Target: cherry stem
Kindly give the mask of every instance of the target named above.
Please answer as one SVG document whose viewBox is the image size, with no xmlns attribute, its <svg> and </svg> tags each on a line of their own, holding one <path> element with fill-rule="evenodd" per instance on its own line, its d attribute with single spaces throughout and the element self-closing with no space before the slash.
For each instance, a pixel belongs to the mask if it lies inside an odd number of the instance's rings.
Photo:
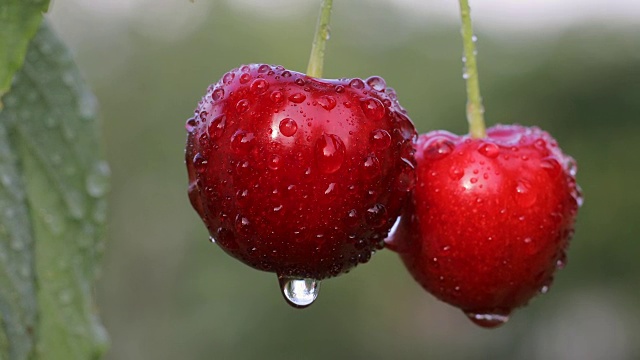
<svg viewBox="0 0 640 360">
<path fill-rule="evenodd" d="M 325 55 L 326 43 L 330 36 L 330 30 L 329 25 L 333 0 L 323 0 L 321 7 L 321 11 L 318 19 L 315 36 L 314 37 L 310 58 L 306 72 L 308 76 L 316 78 L 321 78 L 323 73 L 324 53 Z"/>
<path fill-rule="evenodd" d="M 475 46 L 476 38 L 473 33 L 473 31 L 468 0 L 459 0 L 462 23 L 461 33 L 463 38 L 464 53 L 463 60 L 464 65 L 463 76 L 466 81 L 467 103 L 467 118 L 469 125 L 469 132 L 473 138 L 485 138 L 486 132 L 484 118 L 484 108 L 482 104 L 482 98 L 480 94 L 479 82 L 476 56 L 477 52 Z"/>
</svg>

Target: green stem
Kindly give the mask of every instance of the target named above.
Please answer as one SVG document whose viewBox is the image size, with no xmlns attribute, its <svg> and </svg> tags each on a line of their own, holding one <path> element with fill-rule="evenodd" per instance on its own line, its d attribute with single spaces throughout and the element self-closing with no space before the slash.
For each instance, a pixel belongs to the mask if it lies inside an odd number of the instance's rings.
<svg viewBox="0 0 640 360">
<path fill-rule="evenodd" d="M 306 72 L 308 76 L 318 78 L 322 77 L 323 70 L 324 56 L 326 47 L 326 43 L 330 36 L 330 32 L 329 25 L 333 0 L 323 0 L 321 7 L 321 12 L 318 19 L 315 36 L 313 42 L 310 58 L 308 65 L 307 72 Z"/>
<path fill-rule="evenodd" d="M 473 32 L 470 14 L 470 8 L 467 0 L 459 0 L 462 23 L 462 33 L 464 49 L 464 77 L 466 80 L 467 102 L 467 118 L 469 125 L 469 132 L 473 138 L 482 138 L 486 136 L 484 117 L 484 109 L 480 92 L 476 56 L 475 39 Z"/>
</svg>

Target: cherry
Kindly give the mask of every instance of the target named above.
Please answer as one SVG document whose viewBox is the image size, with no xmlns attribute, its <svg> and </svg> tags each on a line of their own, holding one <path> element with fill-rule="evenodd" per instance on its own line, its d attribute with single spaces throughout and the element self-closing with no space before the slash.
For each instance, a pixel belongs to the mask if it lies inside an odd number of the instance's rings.
<svg viewBox="0 0 640 360">
<path fill-rule="evenodd" d="M 495 327 L 505 322 L 514 308 L 525 305 L 535 294 L 548 292 L 555 270 L 564 267 L 566 260 L 565 251 L 573 232 L 575 218 L 582 201 L 580 190 L 576 183 L 576 163 L 571 157 L 564 154 L 550 135 L 536 127 L 510 126 L 499 125 L 488 129 L 486 137 L 458 136 L 445 131 L 435 131 L 419 136 L 415 157 L 417 164 L 417 183 L 411 203 L 404 209 L 397 231 L 389 242 L 389 247 L 398 252 L 413 277 L 427 290 L 438 298 L 461 309 L 476 323 L 485 327 Z"/>
<path fill-rule="evenodd" d="M 384 240 L 405 202 L 414 180 L 413 148 L 416 134 L 413 124 L 397 101 L 395 92 L 381 78 L 328 80 L 315 78 L 277 66 L 252 63 L 228 72 L 215 84 L 210 86 L 186 125 L 188 136 L 186 150 L 190 200 L 207 227 L 212 239 L 228 254 L 257 269 L 277 273 L 286 296 L 297 306 L 307 306 L 315 297 L 318 280 L 339 275 L 370 259 L 372 252 L 384 246 Z"/>
</svg>

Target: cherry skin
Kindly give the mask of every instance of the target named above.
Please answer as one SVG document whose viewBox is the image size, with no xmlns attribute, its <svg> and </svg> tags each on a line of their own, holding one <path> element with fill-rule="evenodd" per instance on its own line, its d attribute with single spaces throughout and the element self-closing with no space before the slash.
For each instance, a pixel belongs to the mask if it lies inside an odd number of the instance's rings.
<svg viewBox="0 0 640 360">
<path fill-rule="evenodd" d="M 563 153 L 554 139 L 547 133 L 535 127 L 507 126 L 500 125 L 488 129 L 486 138 L 474 139 L 469 136 L 458 136 L 445 131 L 435 131 L 420 136 L 417 145 L 417 181 L 412 200 L 404 210 L 397 230 L 389 241 L 389 247 L 399 253 L 410 273 L 425 289 L 441 300 L 462 309 L 472 321 L 483 327 L 494 327 L 505 323 L 513 309 L 524 305 L 537 294 L 546 292 L 551 284 L 555 270 L 564 266 L 566 260 L 565 251 L 573 232 L 574 222 L 582 197 L 575 180 L 576 168 L 575 161 Z"/>
<path fill-rule="evenodd" d="M 369 260 L 373 251 L 384 247 L 384 240 L 405 203 L 415 178 L 413 154 L 416 134 L 414 126 L 396 99 L 395 93 L 381 78 L 328 80 L 313 78 L 278 66 L 251 64 L 230 71 L 209 89 L 198 105 L 194 116 L 187 121 L 186 163 L 189 177 L 189 196 L 192 204 L 207 227 L 212 239 L 228 254 L 257 269 L 277 273 L 280 278 L 311 279 L 319 280 L 345 273 L 358 264 Z"/>
</svg>

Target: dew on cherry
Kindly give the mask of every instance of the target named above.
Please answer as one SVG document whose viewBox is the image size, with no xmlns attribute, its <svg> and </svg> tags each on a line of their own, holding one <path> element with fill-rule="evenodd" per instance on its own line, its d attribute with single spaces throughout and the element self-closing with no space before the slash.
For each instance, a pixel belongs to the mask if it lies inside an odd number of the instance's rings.
<svg viewBox="0 0 640 360">
<path fill-rule="evenodd" d="M 213 101 L 218 101 L 222 99 L 224 97 L 225 93 L 224 89 L 220 88 L 218 88 L 213 91 L 211 96 Z"/>
<path fill-rule="evenodd" d="M 386 224 L 387 220 L 387 211 L 384 205 L 380 203 L 376 203 L 376 204 L 369 208 L 366 213 L 367 222 L 374 227 L 380 227 Z"/>
<path fill-rule="evenodd" d="M 376 76 L 371 76 L 373 77 L 369 77 L 366 81 L 369 86 L 375 90 L 380 92 L 385 90 L 386 88 L 386 83 L 384 79 L 380 77 Z"/>
<path fill-rule="evenodd" d="M 404 192 L 412 191 L 415 186 L 415 177 L 413 172 L 413 168 L 407 166 L 402 170 L 398 176 L 396 187 L 399 191 Z"/>
<path fill-rule="evenodd" d="M 516 200 L 520 205 L 524 207 L 529 207 L 536 203 L 537 198 L 537 194 L 533 191 L 531 191 L 531 184 L 527 180 L 521 179 L 517 181 L 516 190 Z"/>
<path fill-rule="evenodd" d="M 233 81 L 235 77 L 235 73 L 231 72 L 227 72 L 223 77 L 223 83 L 228 85 L 229 84 Z"/>
<path fill-rule="evenodd" d="M 197 122 L 195 118 L 189 118 L 186 122 L 185 127 L 187 131 L 188 132 L 190 133 L 194 131 L 197 125 Z"/>
<path fill-rule="evenodd" d="M 454 143 L 450 140 L 445 138 L 434 138 L 426 143 L 423 149 L 423 157 L 433 160 L 438 160 L 443 158 L 447 156 L 452 153 L 455 147 Z"/>
<path fill-rule="evenodd" d="M 255 94 L 262 94 L 266 92 L 269 86 L 269 83 L 265 80 L 261 78 L 259 78 L 254 80 L 250 86 L 250 90 Z"/>
<path fill-rule="evenodd" d="M 245 84 L 249 82 L 251 79 L 252 78 L 250 74 L 245 72 L 240 76 L 239 80 L 241 84 Z"/>
<path fill-rule="evenodd" d="M 306 95 L 303 93 L 295 93 L 291 95 L 290 95 L 288 99 L 292 102 L 297 104 L 301 103 L 306 100 Z"/>
<path fill-rule="evenodd" d="M 237 232 L 241 234 L 248 234 L 250 230 L 250 222 L 247 218 L 242 216 L 243 215 L 238 214 L 236 217 L 235 222 L 235 227 Z"/>
<path fill-rule="evenodd" d="M 206 170 L 208 161 L 207 160 L 201 153 L 198 153 L 194 156 L 193 161 L 194 167 L 198 173 L 202 173 Z"/>
<path fill-rule="evenodd" d="M 483 155 L 489 158 L 495 158 L 499 155 L 500 151 L 499 147 L 495 144 L 491 143 L 482 143 L 478 148 L 478 152 Z"/>
<path fill-rule="evenodd" d="M 365 85 L 363 81 L 360 79 L 354 79 L 350 81 L 349 86 L 350 86 L 355 89 L 363 89 Z"/>
<path fill-rule="evenodd" d="M 335 194 L 334 190 L 335 190 L 336 183 L 330 183 L 324 192 L 325 195 L 331 195 Z"/>
<path fill-rule="evenodd" d="M 302 279 L 283 276 L 278 275 L 278 279 L 280 287 L 285 299 L 289 305 L 295 308 L 304 308 L 312 304 L 316 299 L 319 293 L 320 281 L 315 279 L 303 278 Z"/>
<path fill-rule="evenodd" d="M 276 91 L 278 90 L 274 91 L 270 94 L 270 100 L 275 103 L 279 103 L 283 101 L 284 97 L 284 96 L 281 91 Z"/>
<path fill-rule="evenodd" d="M 577 163 L 573 158 L 569 157 L 568 158 L 566 161 L 566 165 L 565 166 L 569 174 L 574 177 L 577 175 Z"/>
<path fill-rule="evenodd" d="M 304 86 L 305 85 L 305 81 L 301 78 L 296 78 L 294 82 L 298 85 L 300 86 Z"/>
<path fill-rule="evenodd" d="M 389 147 L 391 143 L 391 136 L 386 130 L 382 129 L 377 129 L 372 131 L 370 137 L 370 141 L 373 146 L 376 150 L 383 150 Z"/>
<path fill-rule="evenodd" d="M 498 327 L 506 323 L 509 319 L 509 314 L 487 313 L 464 312 L 467 316 L 472 322 L 481 327 L 488 328 L 493 328 Z"/>
<path fill-rule="evenodd" d="M 236 111 L 239 113 L 243 113 L 247 111 L 249 108 L 249 104 L 250 106 L 249 100 L 245 99 L 242 99 L 238 101 L 236 105 Z"/>
<path fill-rule="evenodd" d="M 334 97 L 327 95 L 322 95 L 324 96 L 320 96 L 317 100 L 317 103 L 326 110 L 330 111 L 331 110 L 335 107 L 337 103 Z"/>
<path fill-rule="evenodd" d="M 364 113 L 369 119 L 374 120 L 379 120 L 383 118 L 385 114 L 385 110 L 384 106 L 381 101 L 375 98 L 368 97 L 360 101 L 361 107 Z"/>
<path fill-rule="evenodd" d="M 451 179 L 452 180 L 456 181 L 462 179 L 462 178 L 464 175 L 464 170 L 460 168 L 456 167 L 451 167 L 449 170 L 449 175 Z"/>
<path fill-rule="evenodd" d="M 380 174 L 380 163 L 378 159 L 375 155 L 376 154 L 369 154 L 365 159 L 363 164 L 364 168 L 364 174 L 366 178 L 366 179 L 370 179 L 374 178 Z"/>
<path fill-rule="evenodd" d="M 339 170 L 344 160 L 346 149 L 344 144 L 338 135 L 330 134 L 323 134 L 316 142 L 316 158 L 320 171 L 326 174 L 330 174 Z"/>
<path fill-rule="evenodd" d="M 260 73 L 265 73 L 272 69 L 271 68 L 269 65 L 264 64 L 259 66 L 258 71 Z"/>
<path fill-rule="evenodd" d="M 238 130 L 231 138 L 231 148 L 234 152 L 239 153 L 247 153 L 253 147 L 255 138 L 254 133 L 246 132 L 242 130 Z"/>
<path fill-rule="evenodd" d="M 335 92 L 338 93 L 343 93 L 345 89 L 344 90 L 344 86 L 340 85 L 337 85 L 335 88 Z"/>
<path fill-rule="evenodd" d="M 210 138 L 215 140 L 221 137 L 224 131 L 226 124 L 226 116 L 224 115 L 219 115 L 212 120 L 210 125 L 208 129 L 208 133 Z"/>
<path fill-rule="evenodd" d="M 274 155 L 271 155 L 268 162 L 268 167 L 272 170 L 278 170 L 282 162 L 281 157 L 276 154 L 272 154 Z"/>
</svg>

